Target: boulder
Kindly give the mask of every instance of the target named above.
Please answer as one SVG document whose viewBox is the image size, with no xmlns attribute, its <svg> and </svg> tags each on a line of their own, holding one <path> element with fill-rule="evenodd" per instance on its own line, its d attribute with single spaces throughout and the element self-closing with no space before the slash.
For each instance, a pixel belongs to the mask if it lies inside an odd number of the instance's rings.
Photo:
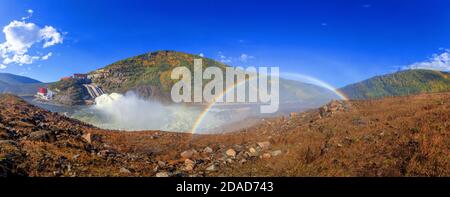
<svg viewBox="0 0 450 197">
<path fill-rule="evenodd" d="M 41 131 L 36 131 L 29 134 L 29 136 L 28 136 L 30 140 L 38 141 L 49 142 L 55 142 L 56 140 L 56 135 L 54 135 L 51 131 L 39 130 Z"/>
<path fill-rule="evenodd" d="M 271 158 L 271 154 L 269 153 L 265 153 L 260 157 L 263 159 L 267 159 Z"/>
<path fill-rule="evenodd" d="M 265 141 L 263 142 L 259 142 L 257 143 L 260 148 L 264 150 L 269 148 L 270 146 L 270 142 L 269 141 Z"/>
<path fill-rule="evenodd" d="M 88 143 L 92 143 L 92 134 L 90 133 L 86 133 L 82 135 L 82 138 L 86 140 Z"/>
<path fill-rule="evenodd" d="M 213 163 L 213 165 L 211 165 L 205 169 L 207 170 L 205 171 L 216 171 L 216 167 Z"/>
<path fill-rule="evenodd" d="M 233 149 L 229 149 L 226 151 L 226 155 L 230 157 L 235 157 L 236 155 L 236 151 Z"/>
<path fill-rule="evenodd" d="M 276 150 L 271 152 L 271 156 L 275 157 L 278 156 L 282 154 L 282 151 L 280 150 Z"/>
<path fill-rule="evenodd" d="M 187 150 L 185 151 L 184 151 L 179 155 L 183 158 L 190 158 L 194 155 L 194 151 L 192 150 Z"/>
<path fill-rule="evenodd" d="M 131 171 L 123 167 L 120 168 L 120 173 L 129 174 L 131 173 Z"/>
<path fill-rule="evenodd" d="M 169 177 L 169 173 L 167 172 L 158 172 L 158 174 L 157 172 L 155 176 L 158 177 Z"/>
<path fill-rule="evenodd" d="M 205 147 L 203 151 L 203 152 L 208 153 L 208 154 L 213 152 L 213 149 L 209 147 Z"/>
</svg>

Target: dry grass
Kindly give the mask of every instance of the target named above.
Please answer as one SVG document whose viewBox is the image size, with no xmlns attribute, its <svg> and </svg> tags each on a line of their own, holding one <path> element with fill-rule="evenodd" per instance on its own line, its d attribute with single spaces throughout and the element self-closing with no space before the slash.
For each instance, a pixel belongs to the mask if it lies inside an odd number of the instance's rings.
<svg viewBox="0 0 450 197">
<path fill-rule="evenodd" d="M 282 117 L 264 121 L 256 126 L 233 133 L 210 135 L 194 135 L 157 131 L 135 132 L 123 132 L 102 130 L 68 119 L 58 119 L 58 123 L 52 121 L 58 116 L 45 112 L 37 111 L 46 115 L 49 123 L 74 129 L 83 133 L 89 132 L 95 134 L 97 140 L 92 144 L 87 143 L 75 135 L 59 139 L 55 142 L 37 142 L 15 137 L 20 146 L 0 146 L 0 157 L 6 158 L 6 154 L 17 153 L 13 159 L 9 158 L 9 168 L 15 168 L 17 173 L 30 176 L 155 176 L 157 161 L 164 161 L 172 167 L 168 171 L 179 171 L 183 164 L 179 154 L 185 150 L 191 149 L 202 150 L 208 146 L 215 150 L 213 154 L 206 156 L 201 154 L 193 159 L 200 162 L 193 171 L 185 174 L 200 176 L 450 176 L 450 129 L 449 125 L 450 109 L 450 93 L 437 93 L 364 101 L 351 101 L 349 110 L 337 112 L 329 117 L 318 119 L 319 110 L 312 110 L 293 117 Z M 217 171 L 211 172 L 204 170 L 209 165 L 222 159 L 227 148 L 233 148 L 241 152 L 246 151 L 251 147 L 257 147 L 256 142 L 267 141 L 271 143 L 270 149 L 261 151 L 260 154 L 281 149 L 282 155 L 265 159 L 257 157 L 248 158 L 242 165 L 238 160 L 220 163 Z M 20 112 L 31 107 L 26 104 L 10 98 L 2 98 L 0 113 L 4 127 L 6 122 L 24 117 Z M 15 126 L 17 132 L 25 137 L 30 125 L 21 123 Z M 99 157 L 97 153 L 103 150 L 111 150 L 117 153 L 112 157 Z M 118 171 L 123 166 L 132 172 L 126 175 Z M 71 171 L 67 171 L 67 165 L 71 165 Z"/>
</svg>

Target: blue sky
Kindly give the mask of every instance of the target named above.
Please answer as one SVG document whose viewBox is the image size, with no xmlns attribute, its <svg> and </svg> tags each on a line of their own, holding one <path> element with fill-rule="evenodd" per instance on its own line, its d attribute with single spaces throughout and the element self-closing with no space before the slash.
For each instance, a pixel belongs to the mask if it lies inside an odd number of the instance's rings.
<svg viewBox="0 0 450 197">
<path fill-rule="evenodd" d="M 442 0 L 415 1 L 399 0 L 382 1 L 356 0 L 291 1 L 215 0 L 188 1 L 176 0 L 145 1 L 129 0 L 124 1 L 114 0 L 88 1 L 84 0 L 0 0 L 0 27 L 5 27 L 15 20 L 35 24 L 38 29 L 50 25 L 61 38 L 51 37 L 39 37 L 37 42 L 27 48 L 26 54 L 36 57 L 34 61 L 19 65 L 18 61 L 7 64 L 0 72 L 20 74 L 48 82 L 57 80 L 64 76 L 91 71 L 121 59 L 156 50 L 173 50 L 196 54 L 202 53 L 207 57 L 222 61 L 234 66 L 279 66 L 281 72 L 292 72 L 314 77 L 339 87 L 377 75 L 387 73 L 409 65 L 432 61 L 433 55 L 437 56 L 448 53 L 450 46 L 450 1 Z M 0 32 L 0 43 L 6 43 L 5 32 Z M 447 59 L 443 69 L 447 68 L 448 56 L 443 57 Z M 42 58 L 50 53 L 49 58 Z M 52 45 L 44 48 L 44 44 Z"/>
</svg>

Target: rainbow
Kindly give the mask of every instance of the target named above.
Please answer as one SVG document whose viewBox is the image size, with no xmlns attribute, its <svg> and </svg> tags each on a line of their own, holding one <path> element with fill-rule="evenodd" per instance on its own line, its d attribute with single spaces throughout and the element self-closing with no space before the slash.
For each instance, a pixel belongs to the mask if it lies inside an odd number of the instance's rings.
<svg viewBox="0 0 450 197">
<path fill-rule="evenodd" d="M 294 73 L 280 73 L 280 77 L 282 78 L 300 81 L 302 81 L 325 88 L 329 90 L 338 96 L 339 96 L 339 98 L 346 101 L 347 100 L 349 100 L 347 96 L 342 92 L 340 90 L 325 82 L 316 78 L 310 76 Z"/>
<path fill-rule="evenodd" d="M 198 128 L 201 124 L 204 119 L 210 110 L 218 103 L 217 100 L 224 97 L 232 90 L 242 85 L 245 85 L 247 81 L 254 80 L 257 78 L 253 77 L 246 80 L 241 81 L 231 86 L 225 88 L 225 91 L 218 95 L 214 98 L 214 102 L 209 103 L 205 108 L 199 115 L 194 122 L 190 132 L 192 134 L 196 133 L 196 132 Z"/>
<path fill-rule="evenodd" d="M 280 73 L 280 78 L 284 78 L 294 80 L 298 80 L 307 82 L 327 89 L 337 95 L 340 99 L 344 100 L 348 100 L 348 98 L 345 94 L 341 92 L 336 88 L 329 84 L 316 78 L 309 76 L 293 73 Z M 216 101 L 220 98 L 222 98 L 228 94 L 231 90 L 236 88 L 246 83 L 247 79 L 237 83 L 230 87 L 227 87 L 223 93 L 215 97 L 215 102 L 212 102 L 208 104 L 205 108 L 198 116 L 195 120 L 193 125 L 190 131 L 191 135 L 196 133 L 198 128 L 201 124 L 212 108 L 219 102 Z"/>
</svg>

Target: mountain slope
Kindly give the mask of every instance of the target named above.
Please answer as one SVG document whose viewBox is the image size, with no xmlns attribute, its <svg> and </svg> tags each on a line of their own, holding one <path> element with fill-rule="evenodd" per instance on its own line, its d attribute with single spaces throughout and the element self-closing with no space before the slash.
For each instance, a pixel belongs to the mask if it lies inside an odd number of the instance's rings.
<svg viewBox="0 0 450 197">
<path fill-rule="evenodd" d="M 28 84 L 39 83 L 43 83 L 39 81 L 28 77 L 16 75 L 8 73 L 0 73 L 0 81 L 10 84 Z"/>
<path fill-rule="evenodd" d="M 170 51 L 156 51 L 129 58 L 116 62 L 101 69 L 94 71 L 89 74 L 93 82 L 99 85 L 107 92 L 113 92 L 124 93 L 131 90 L 137 92 L 140 96 L 149 98 L 150 97 L 163 100 L 167 100 L 170 95 L 170 90 L 172 86 L 176 81 L 171 79 L 170 76 L 172 69 L 179 66 L 185 66 L 192 70 L 194 59 L 203 59 L 203 68 L 213 66 L 225 69 L 226 65 L 213 60 L 195 55 L 180 52 Z"/>
<path fill-rule="evenodd" d="M 181 52 L 171 51 L 158 51 L 140 55 L 122 60 L 109 65 L 103 68 L 93 71 L 88 74 L 91 81 L 102 88 L 105 92 L 112 93 L 125 93 L 128 91 L 133 91 L 143 98 L 149 98 L 167 103 L 171 102 L 170 92 L 173 84 L 178 80 L 172 80 L 170 76 L 173 69 L 179 66 L 184 66 L 188 68 L 192 71 L 194 59 L 203 59 L 203 69 L 213 66 L 218 67 L 224 70 L 229 66 L 211 59 Z M 334 98 L 333 93 L 322 88 L 314 85 L 284 80 L 280 80 L 280 92 L 282 92 L 280 96 L 282 100 L 295 100 L 309 103 L 319 103 L 313 106 L 321 105 Z M 82 95 L 81 86 L 75 86 L 63 81 L 59 81 L 50 87 L 51 88 L 62 90 L 69 90 L 79 93 L 70 94 L 64 91 L 55 91 L 60 92 L 64 95 L 74 95 L 73 102 L 65 102 L 68 103 L 82 103 L 81 97 L 75 95 Z M 205 85 L 208 80 L 204 80 Z"/>
<path fill-rule="evenodd" d="M 388 96 L 399 96 L 422 93 L 443 92 L 450 91 L 450 73 L 430 70 L 406 70 L 386 75 L 374 77 L 361 82 L 346 86 L 340 90 L 352 99 L 367 99 L 380 98 Z"/>
<path fill-rule="evenodd" d="M 22 96 L 27 96 L 34 95 L 39 87 L 45 87 L 48 85 L 37 80 L 22 76 L 6 73 L 0 73 L 0 93 L 8 93 L 17 95 Z"/>
</svg>

